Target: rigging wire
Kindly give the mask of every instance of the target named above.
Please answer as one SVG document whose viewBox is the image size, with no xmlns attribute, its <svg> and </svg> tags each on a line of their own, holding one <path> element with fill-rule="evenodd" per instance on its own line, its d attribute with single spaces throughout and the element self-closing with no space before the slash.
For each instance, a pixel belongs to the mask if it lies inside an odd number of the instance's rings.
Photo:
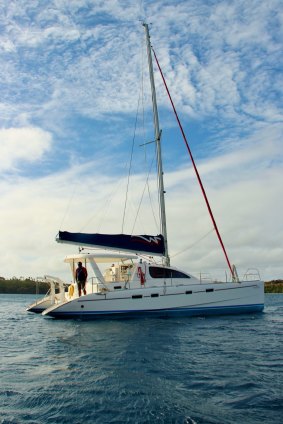
<svg viewBox="0 0 283 424">
<path fill-rule="evenodd" d="M 232 276 L 235 279 L 234 270 L 232 267 L 229 259 L 223 242 L 220 234 L 215 220 L 202 182 L 194 160 L 191 150 L 187 141 L 187 139 L 182 126 L 174 104 L 170 93 L 164 76 L 160 66 L 155 52 L 152 46 L 151 46 L 155 59 L 163 81 L 176 118 L 189 154 L 201 189 L 208 210 L 216 232 L 225 257 Z"/>
<path fill-rule="evenodd" d="M 152 168 L 153 162 L 154 159 L 152 159 L 149 169 L 148 175 L 146 179 L 146 183 L 148 194 L 151 210 L 155 225 L 159 232 L 160 232 L 160 224 L 158 225 L 152 198 L 149 183 L 149 176 Z M 144 95 L 142 97 L 142 121 L 143 127 L 144 139 L 146 139 L 145 134 L 145 112 L 144 99 Z M 146 145 L 144 145 L 145 163 L 145 169 L 147 166 L 147 154 Z M 142 92 L 144 93 L 144 82 L 143 84 L 144 78 L 144 73 L 142 72 Z M 142 49 L 142 65 L 144 65 L 144 49 Z M 142 66 L 142 70 L 144 69 L 144 66 Z M 161 219 L 159 219 L 159 224 L 161 221 Z M 158 204 L 159 202 L 159 196 L 158 198 Z M 156 148 L 156 144 L 155 142 L 155 146 Z M 160 208 L 157 209 L 160 210 Z M 157 164 L 157 159 L 156 162 Z"/>
<path fill-rule="evenodd" d="M 147 186 L 149 199 L 151 207 L 152 214 L 156 228 L 158 229 L 156 230 L 160 232 L 160 224 L 158 227 L 158 224 L 155 212 L 153 205 L 152 197 L 151 195 L 150 188 L 148 183 L 148 179 L 147 182 Z M 158 201 L 159 203 L 159 198 Z M 152 161 L 153 163 L 153 160 Z"/>
<path fill-rule="evenodd" d="M 148 193 L 149 200 L 153 218 L 157 229 L 161 226 L 159 225 L 158 227 L 155 211 L 153 204 L 150 188 L 148 181 L 149 181 L 149 176 L 152 168 L 153 162 L 153 158 L 152 160 L 149 169 L 148 175 L 146 180 L 146 184 Z M 144 141 L 146 139 L 145 134 L 145 116 L 144 95 L 144 72 L 142 72 L 142 93 L 143 93 L 142 98 L 142 124 L 144 137 Z M 147 166 L 147 154 L 146 145 L 144 145 L 144 149 L 145 169 Z M 144 49 L 142 49 L 142 71 L 144 70 Z M 155 145 L 156 147 L 156 142 Z M 158 200 L 159 202 L 159 197 Z"/>
<path fill-rule="evenodd" d="M 160 179 L 158 177 L 158 157 L 157 146 L 155 143 L 155 148 L 156 166 L 156 184 L 157 192 L 160 192 Z M 160 196 L 158 196 L 158 201 L 159 221 L 160 223 L 159 232 L 162 233 L 162 228 L 161 230 L 162 225 L 161 224 L 162 220 L 162 216 L 160 202 Z"/>
<path fill-rule="evenodd" d="M 131 235 L 132 234 L 133 234 L 136 223 L 139 213 L 144 196 L 147 187 L 149 190 L 149 187 L 148 182 L 151 171 L 154 159 L 153 157 L 148 173 L 142 194 L 138 207 L 136 215 L 133 226 Z M 155 219 L 155 214 L 154 217 Z"/>
<path fill-rule="evenodd" d="M 140 97 L 142 96 L 139 95 L 138 103 L 137 108 L 135 122 L 134 129 L 134 133 L 132 142 L 132 146 L 130 156 L 129 168 L 127 180 L 127 184 L 125 198 L 123 215 L 122 224 L 122 233 L 124 232 L 124 228 L 126 213 L 128 198 L 129 190 L 130 174 L 131 176 L 132 163 L 134 147 L 135 140 L 137 127 L 138 115 L 140 101 Z"/>
<path fill-rule="evenodd" d="M 147 188 L 148 195 L 152 214 L 156 228 L 158 229 L 158 225 L 152 199 L 149 182 L 149 179 L 153 164 L 154 160 L 154 156 L 149 166 L 145 184 L 137 211 L 136 215 L 132 229 L 132 234 L 134 233 L 134 229 L 137 221 L 141 206 L 144 196 L 146 188 Z M 144 50 L 142 47 L 142 67 L 141 86 L 142 94 L 141 98 L 142 110 L 142 125 L 143 139 L 146 140 L 145 121 L 145 115 L 144 94 L 145 90 L 144 89 Z M 144 156 L 145 170 L 148 167 L 147 152 L 146 144 L 144 144 Z"/>
<path fill-rule="evenodd" d="M 141 102 L 143 91 L 143 71 L 142 73 L 140 90 L 139 93 L 139 97 L 137 105 L 136 115 L 134 127 L 134 133 L 132 142 L 132 146 L 130 156 L 128 175 L 127 180 L 127 184 L 125 196 L 124 208 L 122 222 L 122 232 L 123 234 L 124 230 L 126 215 L 127 205 L 128 201 L 129 189 L 130 180 L 132 165 L 134 146 L 136 135 L 138 118 L 140 102 Z M 141 63 L 143 66 L 143 46 L 141 42 L 140 53 L 141 51 Z M 143 69 L 142 66 L 141 69 Z"/>
<path fill-rule="evenodd" d="M 127 180 L 127 184 L 124 207 L 122 226 L 122 234 L 124 231 L 126 216 L 126 212 L 128 207 L 129 197 L 129 193 L 130 179 L 132 171 L 132 167 L 134 150 L 134 146 L 136 138 L 137 128 L 140 108 L 141 110 L 141 124 L 143 136 L 143 139 L 146 140 L 145 121 L 144 88 L 144 55 L 143 42 L 141 48 L 141 79 L 140 90 L 137 108 L 134 128 L 134 132 L 131 151 L 129 164 L 129 168 Z M 150 164 L 148 168 L 148 159 L 147 154 L 146 144 L 147 143 L 143 144 L 144 150 L 144 161 L 145 165 L 144 169 L 148 169 L 145 186 L 144 186 L 138 207 L 135 216 L 131 234 L 133 234 L 138 218 L 145 192 L 147 188 L 150 205 L 152 214 L 156 227 L 158 227 L 156 216 L 154 209 L 153 204 L 149 183 L 149 179 L 154 159 L 153 157 Z"/>
<path fill-rule="evenodd" d="M 128 171 L 127 185 L 125 197 L 123 216 L 122 223 L 122 233 L 124 232 L 127 210 L 129 206 L 129 193 L 130 179 L 132 172 L 132 167 L 134 151 L 134 147 L 135 143 L 138 125 L 139 112 L 142 106 L 142 125 L 144 137 L 145 140 L 145 134 L 144 91 L 144 79 L 143 68 L 144 58 L 143 43 L 141 47 L 142 67 L 142 73 L 140 92 L 138 101 L 137 108 L 132 145 L 129 164 L 124 167 L 129 170 Z M 119 184 L 122 182 L 122 177 L 112 190 L 106 201 L 99 211 L 97 211 L 85 222 L 83 224 L 79 231 L 81 232 L 88 226 L 95 216 L 100 215 L 102 211 L 106 209 L 106 215 L 110 208 L 111 202 Z M 146 179 L 147 183 L 148 191 L 152 213 L 156 226 L 158 226 L 152 202 L 152 198 L 150 192 L 150 188 L 148 184 L 149 174 Z M 76 191 L 76 186 L 67 206 L 66 211 L 62 220 L 61 227 L 65 219 L 73 201 Z M 97 231 L 99 232 L 102 225 L 105 217 L 105 213 L 104 213 L 98 224 L 98 228 Z M 140 204 L 135 218 L 134 225 L 135 226 L 137 221 L 140 208 Z M 147 163 L 146 148 L 145 149 L 145 163 Z M 142 197 L 144 196 L 145 188 L 143 191 Z M 151 163 L 150 168 L 151 170 L 152 165 Z M 145 169 L 148 167 L 146 165 Z"/>
<path fill-rule="evenodd" d="M 208 232 L 195 242 L 189 246 L 182 250 L 172 255 L 170 255 L 171 257 L 172 258 L 177 256 L 183 253 L 188 250 L 189 250 L 195 246 L 208 236 L 208 235 L 214 231 L 215 231 L 215 228 L 213 228 L 208 231 Z"/>
<path fill-rule="evenodd" d="M 98 216 L 102 213 L 102 217 L 99 222 L 97 228 L 97 232 L 99 232 L 103 224 L 103 220 L 107 215 L 110 208 L 111 202 L 118 187 L 121 183 L 122 178 L 120 178 L 114 186 L 111 191 L 109 195 L 110 196 L 106 196 L 106 200 L 98 211 L 95 212 L 83 225 L 80 230 L 80 232 L 89 225 L 94 218 L 94 217 Z"/>
</svg>

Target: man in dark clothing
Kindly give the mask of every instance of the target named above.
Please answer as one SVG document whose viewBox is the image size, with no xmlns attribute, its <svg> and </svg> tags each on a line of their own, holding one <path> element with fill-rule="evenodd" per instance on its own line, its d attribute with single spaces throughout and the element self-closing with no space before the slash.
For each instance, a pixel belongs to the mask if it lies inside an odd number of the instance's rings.
<svg viewBox="0 0 283 424">
<path fill-rule="evenodd" d="M 83 289 L 83 294 L 86 295 L 86 291 L 85 287 L 88 273 L 86 268 L 82 266 L 82 262 L 78 262 L 78 268 L 76 269 L 76 273 L 75 275 L 78 286 L 79 297 L 80 295 L 81 297 L 81 292 Z"/>
</svg>

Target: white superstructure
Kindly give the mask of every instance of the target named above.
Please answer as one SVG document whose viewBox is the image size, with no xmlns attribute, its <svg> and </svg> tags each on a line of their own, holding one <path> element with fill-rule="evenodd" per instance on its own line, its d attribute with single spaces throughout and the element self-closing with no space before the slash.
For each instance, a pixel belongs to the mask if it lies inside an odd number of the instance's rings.
<svg viewBox="0 0 283 424">
<path fill-rule="evenodd" d="M 45 310 L 42 314 L 60 318 L 70 318 L 91 319 L 107 317 L 116 318 L 147 315 L 162 316 L 169 316 L 184 315 L 189 316 L 254 312 L 261 311 L 264 305 L 264 298 L 263 283 L 259 279 L 250 281 L 238 282 L 202 282 L 195 277 L 176 268 L 162 265 L 141 259 L 136 255 L 125 255 L 89 254 L 85 253 L 66 257 L 65 262 L 69 263 L 73 274 L 77 262 L 80 261 L 88 268 L 89 276 L 86 286 L 87 294 L 79 297 L 76 286 L 66 294 L 64 301 L 53 305 Z M 103 265 L 104 270 L 100 270 L 99 266 Z"/>
</svg>

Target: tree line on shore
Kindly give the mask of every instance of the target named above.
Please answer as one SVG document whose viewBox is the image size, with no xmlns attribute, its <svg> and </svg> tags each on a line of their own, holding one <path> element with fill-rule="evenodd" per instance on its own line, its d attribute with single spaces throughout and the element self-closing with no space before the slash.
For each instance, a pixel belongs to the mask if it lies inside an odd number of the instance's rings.
<svg viewBox="0 0 283 424">
<path fill-rule="evenodd" d="M 5 279 L 2 277 L 0 277 L 0 293 L 15 294 L 46 294 L 49 289 L 49 284 L 44 282 L 35 281 L 34 279 L 30 278 L 23 278 L 17 279 L 19 278 L 14 277 L 10 279 Z"/>
<path fill-rule="evenodd" d="M 283 280 L 273 280 L 271 281 L 265 282 L 265 293 L 283 293 Z"/>
<path fill-rule="evenodd" d="M 49 284 L 44 282 L 40 282 L 35 280 L 31 278 L 23 278 L 17 279 L 19 278 L 14 277 L 10 279 L 6 279 L 0 276 L 0 293 L 15 294 L 45 294 L 49 288 Z M 283 293 L 283 280 L 273 280 L 265 282 L 265 293 Z"/>
</svg>

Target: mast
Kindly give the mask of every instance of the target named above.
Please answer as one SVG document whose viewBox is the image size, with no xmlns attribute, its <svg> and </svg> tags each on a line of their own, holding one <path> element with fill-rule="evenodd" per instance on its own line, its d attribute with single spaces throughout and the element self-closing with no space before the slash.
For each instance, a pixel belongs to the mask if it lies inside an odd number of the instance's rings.
<svg viewBox="0 0 283 424">
<path fill-rule="evenodd" d="M 165 265 L 168 266 L 170 265 L 170 260 L 168 251 L 167 230 L 166 223 L 165 200 L 165 196 L 163 176 L 162 158 L 161 149 L 161 132 L 159 126 L 159 122 L 158 111 L 157 107 L 156 94 L 153 70 L 151 50 L 150 39 L 148 24 L 142 23 L 145 29 L 148 61 L 150 81 L 151 86 L 153 115 L 154 125 L 155 138 L 157 153 L 158 180 L 159 192 L 160 207 L 161 223 L 161 231 L 164 238 L 165 252 L 164 256 L 165 258 Z"/>
</svg>

